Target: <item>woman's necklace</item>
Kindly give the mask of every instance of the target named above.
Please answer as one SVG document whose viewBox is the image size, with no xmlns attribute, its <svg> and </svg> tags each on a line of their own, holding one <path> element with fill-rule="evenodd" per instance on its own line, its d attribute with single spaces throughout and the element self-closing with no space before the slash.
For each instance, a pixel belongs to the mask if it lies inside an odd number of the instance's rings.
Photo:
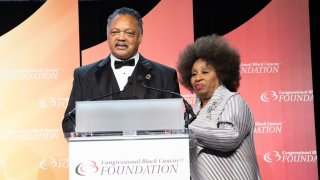
<svg viewBox="0 0 320 180">
<path fill-rule="evenodd" d="M 207 117 L 210 122 L 212 118 L 211 113 L 213 111 L 217 108 L 222 101 L 222 100 L 224 97 L 224 95 L 221 96 L 221 97 L 217 99 L 212 101 L 211 105 L 207 108 L 207 114 L 206 118 Z M 201 110 L 203 109 L 201 108 L 198 109 L 200 110 L 196 113 L 197 117 L 199 115 Z"/>
</svg>

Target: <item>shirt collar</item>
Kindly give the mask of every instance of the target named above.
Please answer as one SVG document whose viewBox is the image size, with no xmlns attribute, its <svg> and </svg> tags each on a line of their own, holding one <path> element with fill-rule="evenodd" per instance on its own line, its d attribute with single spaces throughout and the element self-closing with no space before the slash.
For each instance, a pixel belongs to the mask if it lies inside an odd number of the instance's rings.
<svg viewBox="0 0 320 180">
<path fill-rule="evenodd" d="M 115 69 L 114 67 L 114 63 L 117 59 L 117 61 L 121 61 L 121 60 L 116 58 L 116 57 L 111 54 L 110 55 L 111 62 L 111 66 L 114 70 Z M 133 67 L 135 67 L 139 59 L 139 52 L 137 52 L 137 54 L 132 57 L 128 58 L 130 59 L 134 58 L 135 60 L 135 66 Z"/>
</svg>

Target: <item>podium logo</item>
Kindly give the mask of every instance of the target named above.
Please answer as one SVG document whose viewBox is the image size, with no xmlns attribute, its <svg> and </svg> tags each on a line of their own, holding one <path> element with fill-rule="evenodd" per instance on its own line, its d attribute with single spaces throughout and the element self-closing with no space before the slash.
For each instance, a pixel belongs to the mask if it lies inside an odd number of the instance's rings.
<svg viewBox="0 0 320 180">
<path fill-rule="evenodd" d="M 84 162 L 82 162 L 78 165 L 77 166 L 75 170 L 76 173 L 81 176 L 86 176 L 96 174 L 99 170 L 99 168 L 96 162 L 91 160 Z"/>
</svg>

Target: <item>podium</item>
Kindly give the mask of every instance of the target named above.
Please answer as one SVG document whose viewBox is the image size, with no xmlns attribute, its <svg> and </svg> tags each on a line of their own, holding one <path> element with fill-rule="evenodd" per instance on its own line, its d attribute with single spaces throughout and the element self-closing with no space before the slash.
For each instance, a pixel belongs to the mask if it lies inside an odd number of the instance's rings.
<svg viewBox="0 0 320 180">
<path fill-rule="evenodd" d="M 194 138 L 192 131 L 184 127 L 179 121 L 183 121 L 183 114 L 159 122 L 158 118 L 146 117 L 145 110 L 152 111 L 152 106 L 156 104 L 155 108 L 159 111 L 159 104 L 164 103 L 172 110 L 171 104 L 180 103 L 180 99 L 172 100 L 122 100 L 109 102 L 103 101 L 90 103 L 90 107 L 97 106 L 101 108 L 90 108 L 103 110 L 104 103 L 111 103 L 106 106 L 116 107 L 119 102 L 124 107 L 134 104 L 135 107 L 141 105 L 140 110 L 136 110 L 133 121 L 139 121 L 136 123 L 131 123 L 127 126 L 128 118 L 118 119 L 115 117 L 109 118 L 102 112 L 105 122 L 112 121 L 117 121 L 117 124 L 111 124 L 115 127 L 106 127 L 107 131 L 101 131 L 101 117 L 88 120 L 91 121 L 97 119 L 99 126 L 98 131 L 94 131 L 91 126 L 86 130 L 84 126 L 77 129 L 82 131 L 70 133 L 65 135 L 69 143 L 69 179 L 72 180 L 135 180 L 190 180 L 190 150 L 193 146 Z M 77 112 L 76 119 L 76 125 L 78 120 L 83 112 Z M 101 113 L 89 113 L 90 115 L 99 114 L 100 117 Z M 158 123 L 161 129 L 155 128 Z M 179 109 L 177 114 L 183 112 Z M 135 124 L 133 130 L 131 124 Z M 80 107 L 80 102 L 76 107 Z M 164 115 L 161 112 L 162 116 L 168 118 Z M 173 115 L 169 112 L 167 113 Z"/>
</svg>

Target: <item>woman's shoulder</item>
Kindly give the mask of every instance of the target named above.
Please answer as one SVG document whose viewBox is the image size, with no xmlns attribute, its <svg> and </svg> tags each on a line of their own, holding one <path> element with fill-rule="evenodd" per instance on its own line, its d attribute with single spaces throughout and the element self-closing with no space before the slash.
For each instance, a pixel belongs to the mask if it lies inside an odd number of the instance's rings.
<svg viewBox="0 0 320 180">
<path fill-rule="evenodd" d="M 251 111 L 249 106 L 245 99 L 241 95 L 239 92 L 233 92 L 229 99 L 228 100 L 228 104 L 232 106 L 236 106 L 236 107 L 241 109 L 243 108 Z"/>
</svg>

